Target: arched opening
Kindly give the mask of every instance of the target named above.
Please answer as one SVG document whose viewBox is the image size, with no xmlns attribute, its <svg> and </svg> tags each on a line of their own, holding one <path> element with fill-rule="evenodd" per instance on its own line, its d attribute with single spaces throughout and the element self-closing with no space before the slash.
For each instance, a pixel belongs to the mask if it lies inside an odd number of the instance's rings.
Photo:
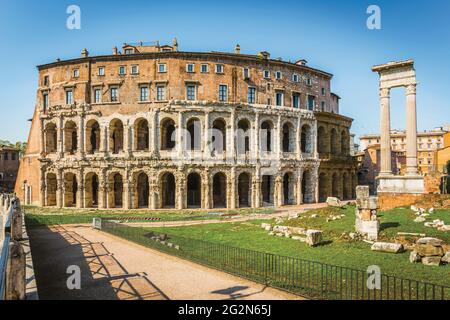
<svg viewBox="0 0 450 320">
<path fill-rule="evenodd" d="M 213 157 L 216 154 L 221 154 L 226 151 L 226 123 L 221 119 L 216 119 L 213 123 L 213 130 L 211 140 L 213 148 L 212 153 Z"/>
<path fill-rule="evenodd" d="M 311 173 L 309 170 L 303 172 L 302 181 L 302 202 L 306 204 L 311 203 L 313 203 L 314 199 L 314 190 L 312 180 Z"/>
<path fill-rule="evenodd" d="M 347 200 L 351 199 L 352 195 L 352 182 L 349 178 L 349 176 L 345 171 L 342 176 L 343 195 L 343 200 Z"/>
<path fill-rule="evenodd" d="M 319 202 L 326 202 L 326 201 L 328 197 L 328 178 L 326 174 L 324 173 L 320 173 L 319 178 Z"/>
<path fill-rule="evenodd" d="M 89 154 L 94 154 L 94 153 L 99 151 L 100 145 L 100 127 L 97 121 L 94 120 L 90 120 L 86 125 L 86 152 Z"/>
<path fill-rule="evenodd" d="M 247 119 L 243 119 L 238 122 L 238 130 L 237 135 L 238 139 L 237 142 L 237 146 L 238 154 L 244 154 L 248 152 L 250 152 L 250 124 L 248 120 Z"/>
<path fill-rule="evenodd" d="M 227 194 L 227 181 L 226 176 L 224 173 L 218 172 L 220 173 L 215 174 L 213 178 L 213 207 L 216 208 L 225 208 L 227 204 L 226 202 Z"/>
<path fill-rule="evenodd" d="M 326 153 L 328 152 L 328 148 L 326 131 L 324 127 L 320 126 L 318 129 L 318 133 L 317 137 L 318 141 L 317 142 L 318 148 L 318 152 L 321 153 Z"/>
<path fill-rule="evenodd" d="M 110 176 L 110 180 L 109 182 L 110 186 L 109 197 L 109 207 L 114 208 L 122 208 L 123 206 L 123 179 L 121 174 L 119 173 L 114 173 Z"/>
<path fill-rule="evenodd" d="M 78 138 L 77 128 L 76 124 L 72 121 L 68 121 L 65 123 L 64 130 L 64 146 L 65 152 L 72 154 L 76 152 L 77 148 Z"/>
<path fill-rule="evenodd" d="M 238 178 L 238 189 L 239 207 L 250 207 L 250 178 L 248 174 L 246 173 L 241 173 Z"/>
<path fill-rule="evenodd" d="M 260 150 L 263 152 L 271 152 L 272 150 L 274 136 L 273 138 L 273 124 L 269 121 L 264 121 L 261 125 L 260 137 L 261 141 L 261 146 Z"/>
<path fill-rule="evenodd" d="M 283 152 L 294 152 L 295 150 L 295 141 L 294 126 L 289 122 L 288 122 L 283 125 L 282 132 L 282 140 Z"/>
<path fill-rule="evenodd" d="M 295 182 L 294 177 L 292 173 L 286 173 L 283 177 L 283 201 L 284 205 L 291 205 L 295 204 Z"/>
<path fill-rule="evenodd" d="M 200 120 L 196 118 L 191 118 L 187 123 L 187 129 L 186 146 L 186 150 L 197 151 L 201 149 L 201 124 Z"/>
<path fill-rule="evenodd" d="M 148 208 L 149 206 L 149 180 L 147 174 L 146 174 L 142 172 L 137 176 L 136 186 L 137 198 L 137 207 L 140 208 Z"/>
<path fill-rule="evenodd" d="M 148 121 L 145 119 L 138 119 L 135 123 L 135 138 L 136 144 L 135 146 L 136 150 L 140 151 L 149 150 L 149 128 Z"/>
<path fill-rule="evenodd" d="M 340 183 L 339 179 L 339 175 L 337 173 L 333 173 L 332 178 L 332 195 L 333 197 L 340 198 L 339 187 L 339 183 Z"/>
<path fill-rule="evenodd" d="M 77 202 L 77 198 L 78 186 L 76 175 L 72 173 L 66 173 L 64 176 L 64 207 L 76 207 Z"/>
<path fill-rule="evenodd" d="M 161 150 L 171 150 L 175 148 L 175 121 L 169 118 L 162 121 L 161 126 Z"/>
<path fill-rule="evenodd" d="M 114 154 L 118 154 L 119 152 L 123 151 L 124 147 L 124 129 L 122 121 L 118 119 L 115 119 L 111 121 L 109 129 L 110 129 L 110 139 L 109 137 L 110 152 Z"/>
<path fill-rule="evenodd" d="M 191 208 L 197 208 L 201 207 L 202 192 L 201 191 L 201 178 L 199 174 L 197 173 L 192 173 L 188 175 L 187 182 L 187 206 Z"/>
<path fill-rule="evenodd" d="M 164 208 L 174 208 L 175 206 L 175 199 L 176 189 L 175 178 L 173 174 L 171 173 L 166 173 L 162 176 L 161 187 L 161 191 L 162 189 L 161 196 L 161 207 Z"/>
<path fill-rule="evenodd" d="M 56 174 L 50 173 L 48 175 L 47 173 L 46 188 L 46 206 L 56 206 L 57 204 L 56 198 L 57 188 L 57 181 Z"/>
<path fill-rule="evenodd" d="M 49 154 L 50 153 L 55 153 L 57 150 L 57 128 L 55 124 L 53 123 L 48 123 L 45 127 L 45 152 Z"/>
<path fill-rule="evenodd" d="M 263 206 L 273 206 L 274 202 L 274 184 L 275 180 L 273 176 L 271 175 L 263 175 L 262 177 L 261 188 L 263 204 Z"/>
<path fill-rule="evenodd" d="M 332 127 L 330 137 L 331 148 L 331 152 L 333 155 L 337 155 L 340 153 L 339 144 L 339 140 L 337 131 L 334 127 L 333 129 Z"/>
<path fill-rule="evenodd" d="M 304 153 L 312 153 L 312 137 L 311 128 L 310 126 L 305 124 L 305 125 L 302 126 L 301 133 L 301 152 Z"/>
<path fill-rule="evenodd" d="M 349 155 L 349 146 L 350 140 L 349 136 L 345 130 L 343 130 L 341 134 L 341 145 L 340 143 L 341 151 L 341 155 L 345 156 Z"/>
<path fill-rule="evenodd" d="M 93 173 L 88 173 L 85 178 L 85 196 L 84 194 L 85 201 L 85 207 L 89 208 L 98 207 L 99 182 L 97 174 Z"/>
</svg>

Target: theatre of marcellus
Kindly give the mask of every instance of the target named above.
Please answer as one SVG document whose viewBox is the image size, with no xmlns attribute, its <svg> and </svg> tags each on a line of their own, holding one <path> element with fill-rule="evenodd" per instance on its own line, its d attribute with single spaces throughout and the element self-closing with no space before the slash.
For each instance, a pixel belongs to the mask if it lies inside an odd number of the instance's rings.
<svg viewBox="0 0 450 320">
<path fill-rule="evenodd" d="M 294 205 L 326 201 L 330 195 L 344 200 L 353 198 L 356 185 L 356 163 L 350 155 L 350 131 L 352 119 L 339 114 L 339 97 L 330 90 L 331 74 L 308 66 L 306 61 L 289 62 L 270 58 L 268 51 L 253 55 L 241 54 L 240 45 L 236 46 L 233 53 L 215 52 L 181 52 L 175 38 L 171 46 L 154 43 L 124 44 L 121 50 L 115 47 L 111 55 L 91 56 L 85 48 L 79 58 L 38 66 L 39 78 L 35 110 L 28 139 L 28 148 L 21 162 L 15 190 L 22 203 L 48 207 L 148 209 L 175 208 L 230 208 Z"/>
</svg>

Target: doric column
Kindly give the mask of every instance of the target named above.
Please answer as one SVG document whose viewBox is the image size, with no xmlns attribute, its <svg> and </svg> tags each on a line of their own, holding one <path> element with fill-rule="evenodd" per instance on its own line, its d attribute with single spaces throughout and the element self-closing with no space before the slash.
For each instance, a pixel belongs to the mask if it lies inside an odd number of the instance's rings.
<svg viewBox="0 0 450 320">
<path fill-rule="evenodd" d="M 255 123 L 254 128 L 255 126 L 254 135 L 254 139 L 253 137 L 254 143 L 254 160 L 256 161 L 260 159 L 260 138 L 259 121 L 260 117 L 259 113 L 256 113 L 255 116 Z"/>
<path fill-rule="evenodd" d="M 84 181 L 84 176 L 82 168 L 77 178 L 78 182 L 77 187 L 77 191 L 76 198 L 77 196 L 76 203 L 76 207 L 79 208 L 83 208 L 84 206 L 84 188 L 85 190 Z"/>
<path fill-rule="evenodd" d="M 234 162 L 236 155 L 235 145 L 236 139 L 236 123 L 235 125 L 236 119 L 236 112 L 234 108 L 233 108 L 231 112 L 230 119 L 230 131 L 227 135 L 230 143 L 229 144 L 229 148 L 227 148 L 229 154 L 229 158 L 233 160 Z"/>
<path fill-rule="evenodd" d="M 278 115 L 277 122 L 277 127 L 275 131 L 276 137 L 275 144 L 276 142 L 275 150 L 277 157 L 275 158 L 280 159 L 282 158 L 282 136 L 281 119 L 281 115 Z"/>
<path fill-rule="evenodd" d="M 236 177 L 236 171 L 235 167 L 232 167 L 231 169 L 230 178 L 230 182 L 229 184 L 230 188 L 228 188 L 230 193 L 230 203 L 229 208 L 231 209 L 235 209 L 237 200 L 236 199 L 236 182 L 237 184 Z"/>
<path fill-rule="evenodd" d="M 209 120 L 209 111 L 205 111 L 204 121 L 203 132 L 203 147 L 202 145 L 203 152 L 203 158 L 205 159 L 209 159 L 210 157 L 210 146 L 209 141 L 210 143 Z"/>
<path fill-rule="evenodd" d="M 149 150 L 152 155 L 155 154 L 155 153 L 158 148 L 158 135 L 159 137 L 158 130 L 158 112 L 153 111 L 149 113 L 150 119 L 149 117 L 148 121 L 150 125 L 150 131 L 149 129 L 150 135 Z"/>
<path fill-rule="evenodd" d="M 299 114 L 297 122 L 297 128 L 295 137 L 296 139 L 296 144 L 297 160 L 301 160 L 302 156 L 301 149 L 301 128 L 302 124 L 301 117 Z"/>
<path fill-rule="evenodd" d="M 184 136 L 184 125 L 183 121 L 184 121 L 183 113 L 179 110 L 178 115 L 177 134 L 176 132 L 177 139 L 176 146 L 178 157 L 178 161 L 182 159 L 183 159 L 183 154 L 184 144 L 185 142 L 183 138 Z"/>
<path fill-rule="evenodd" d="M 202 179 L 203 177 L 203 182 L 204 188 L 202 196 L 204 198 L 202 203 L 204 204 L 204 209 L 208 210 L 209 209 L 211 208 L 210 197 L 210 183 L 209 174 L 210 176 L 209 168 L 206 168 L 203 173 Z"/>
<path fill-rule="evenodd" d="M 281 175 L 276 175 L 275 180 L 275 191 L 274 193 L 275 197 L 274 202 L 276 207 L 281 207 L 283 204 L 283 186 L 282 179 Z"/>
<path fill-rule="evenodd" d="M 185 196 L 186 188 L 186 179 L 183 167 L 181 165 L 178 169 L 176 180 L 176 188 L 177 192 L 176 193 L 176 207 L 179 211 L 180 210 L 184 209 L 187 205 L 187 197 Z"/>
<path fill-rule="evenodd" d="M 392 175 L 391 158 L 390 128 L 390 88 L 381 88 L 380 91 L 380 101 L 381 113 L 380 117 L 381 149 L 381 161 L 380 176 Z"/>
<path fill-rule="evenodd" d="M 64 187 L 63 185 L 64 183 L 62 175 L 62 171 L 63 170 L 59 169 L 57 171 L 57 182 L 56 199 L 58 209 L 63 207 L 63 193 Z"/>
<path fill-rule="evenodd" d="M 85 154 L 85 132 L 84 115 L 81 115 L 80 117 L 78 129 L 78 147 L 77 154 L 78 152 L 78 157 L 83 158 Z"/>
<path fill-rule="evenodd" d="M 318 124 L 317 120 L 314 120 L 314 122 L 312 130 L 312 138 L 311 136 L 313 149 L 312 151 L 314 159 L 319 159 L 318 148 Z"/>
<path fill-rule="evenodd" d="M 261 189 L 260 170 L 260 166 L 261 165 L 257 164 L 255 170 L 255 172 L 253 178 L 254 201 L 254 207 L 257 208 L 261 207 Z"/>
<path fill-rule="evenodd" d="M 416 84 L 409 84 L 406 89 L 407 108 L 406 113 L 407 118 L 406 131 L 406 142 L 407 146 L 406 151 L 406 175 L 413 176 L 418 175 L 417 158 L 417 126 L 416 103 Z"/>
<path fill-rule="evenodd" d="M 301 205 L 303 202 L 302 186 L 303 168 L 299 168 L 297 172 L 297 194 L 296 198 L 297 205 Z"/>
<path fill-rule="evenodd" d="M 102 209 L 106 209 L 107 207 L 107 182 L 106 171 L 104 170 L 102 170 L 99 176 L 99 200 L 98 198 L 99 204 L 99 208 Z"/>
<path fill-rule="evenodd" d="M 104 125 L 103 127 L 103 131 L 102 129 L 100 135 L 101 136 L 100 147 L 100 152 L 103 153 L 104 157 L 107 157 L 108 153 L 108 137 L 109 133 L 108 132 L 109 130 L 108 125 Z"/>
<path fill-rule="evenodd" d="M 130 186 L 131 188 L 130 176 L 128 168 L 126 168 L 125 171 L 123 183 L 124 198 L 123 207 L 124 209 L 129 210 L 131 209 L 131 193 Z"/>
<path fill-rule="evenodd" d="M 64 123 L 63 118 L 64 117 L 60 116 L 59 121 L 59 128 L 58 141 L 58 153 L 60 158 L 64 157 Z"/>
<path fill-rule="evenodd" d="M 45 173 L 45 168 L 43 167 L 41 167 L 40 172 L 40 192 L 39 201 L 42 207 L 43 206 L 47 206 L 46 199 L 47 201 L 47 189 Z"/>
<path fill-rule="evenodd" d="M 132 138 L 133 134 L 132 129 L 134 127 L 127 124 L 124 127 L 124 146 L 125 154 L 127 158 L 131 156 L 132 152 Z"/>
</svg>

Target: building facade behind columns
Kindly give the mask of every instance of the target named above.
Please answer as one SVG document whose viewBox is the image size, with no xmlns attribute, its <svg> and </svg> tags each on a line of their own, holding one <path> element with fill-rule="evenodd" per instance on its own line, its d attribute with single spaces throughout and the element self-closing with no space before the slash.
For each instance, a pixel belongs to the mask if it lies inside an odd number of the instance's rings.
<svg viewBox="0 0 450 320">
<path fill-rule="evenodd" d="M 52 207 L 105 208 L 178 208 L 232 208 L 293 205 L 323 201 L 331 195 L 344 199 L 353 198 L 356 184 L 356 164 L 350 155 L 350 130 L 352 119 L 339 115 L 339 97 L 331 92 L 331 74 L 309 67 L 304 59 L 294 63 L 271 59 L 267 52 L 251 55 L 241 54 L 239 45 L 233 53 L 211 52 L 207 53 L 181 52 L 175 39 L 171 46 L 155 44 L 125 44 L 120 51 L 114 47 L 112 55 L 90 57 L 86 49 L 80 58 L 38 66 L 39 80 L 34 115 L 28 141 L 28 148 L 21 165 L 15 191 L 25 203 Z"/>
</svg>

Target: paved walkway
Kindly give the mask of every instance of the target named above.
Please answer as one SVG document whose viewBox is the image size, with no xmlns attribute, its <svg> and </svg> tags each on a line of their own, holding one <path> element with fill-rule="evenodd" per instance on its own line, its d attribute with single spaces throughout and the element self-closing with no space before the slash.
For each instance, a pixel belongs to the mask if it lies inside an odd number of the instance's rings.
<svg viewBox="0 0 450 320">
<path fill-rule="evenodd" d="M 146 299 L 160 300 L 171 299 L 175 300 L 234 299 L 288 300 L 302 298 L 293 295 L 211 269 L 168 255 L 161 253 L 93 229 L 84 225 L 77 226 L 59 226 L 29 229 L 29 232 L 40 299 Z M 81 270 L 81 290 L 67 290 L 66 282 L 69 275 L 66 271 L 69 265 L 78 265 Z"/>
</svg>

